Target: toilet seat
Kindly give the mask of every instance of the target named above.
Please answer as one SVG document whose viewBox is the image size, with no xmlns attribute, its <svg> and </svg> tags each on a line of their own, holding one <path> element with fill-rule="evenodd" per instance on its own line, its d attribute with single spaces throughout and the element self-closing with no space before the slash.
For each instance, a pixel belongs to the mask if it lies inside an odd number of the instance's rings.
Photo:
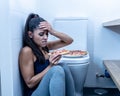
<svg viewBox="0 0 120 96">
<path fill-rule="evenodd" d="M 89 57 L 90 59 L 89 54 L 88 52 L 88 54 L 82 57 L 73 58 L 69 57 L 65 57 L 63 56 L 60 61 L 60 63 L 75 63 L 84 64 L 89 62 Z"/>
</svg>

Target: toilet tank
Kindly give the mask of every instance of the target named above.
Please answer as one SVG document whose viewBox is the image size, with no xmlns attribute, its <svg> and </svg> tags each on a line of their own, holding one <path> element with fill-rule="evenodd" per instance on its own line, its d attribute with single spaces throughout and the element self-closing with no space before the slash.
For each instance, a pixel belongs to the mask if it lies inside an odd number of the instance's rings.
<svg viewBox="0 0 120 96">
<path fill-rule="evenodd" d="M 61 49 L 76 50 L 87 50 L 87 25 L 88 21 L 87 17 L 60 17 L 55 19 L 54 18 L 53 24 L 53 28 L 57 30 L 58 31 L 65 33 L 72 37 L 74 41 L 73 42 L 73 43 Z M 58 38 L 52 37 L 49 38 L 53 40 L 57 39 Z"/>
</svg>

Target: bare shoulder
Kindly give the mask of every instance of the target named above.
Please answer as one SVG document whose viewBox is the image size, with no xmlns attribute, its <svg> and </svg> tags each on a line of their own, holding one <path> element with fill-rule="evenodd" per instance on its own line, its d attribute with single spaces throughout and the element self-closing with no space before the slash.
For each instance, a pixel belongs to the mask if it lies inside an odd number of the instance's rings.
<svg viewBox="0 0 120 96">
<path fill-rule="evenodd" d="M 32 53 L 32 49 L 30 47 L 26 46 L 27 47 L 22 48 L 20 52 L 20 54 L 25 54 Z"/>
<path fill-rule="evenodd" d="M 27 62 L 33 60 L 33 53 L 31 48 L 29 47 L 26 47 L 22 48 L 19 55 L 19 59 L 20 63 Z"/>
</svg>

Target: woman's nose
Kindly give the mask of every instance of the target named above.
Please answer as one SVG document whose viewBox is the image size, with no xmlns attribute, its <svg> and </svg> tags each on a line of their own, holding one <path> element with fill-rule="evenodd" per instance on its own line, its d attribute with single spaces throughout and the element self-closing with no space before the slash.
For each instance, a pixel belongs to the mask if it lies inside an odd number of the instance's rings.
<svg viewBox="0 0 120 96">
<path fill-rule="evenodd" d="M 48 37 L 48 35 L 44 34 L 44 38 L 47 39 Z"/>
</svg>

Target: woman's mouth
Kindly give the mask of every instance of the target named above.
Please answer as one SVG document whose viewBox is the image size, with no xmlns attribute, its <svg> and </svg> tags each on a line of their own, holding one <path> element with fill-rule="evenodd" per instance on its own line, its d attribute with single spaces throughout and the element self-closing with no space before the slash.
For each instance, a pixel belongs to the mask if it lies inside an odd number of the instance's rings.
<svg viewBox="0 0 120 96">
<path fill-rule="evenodd" d="M 45 45 L 47 44 L 47 41 L 42 41 L 42 44 Z"/>
</svg>

